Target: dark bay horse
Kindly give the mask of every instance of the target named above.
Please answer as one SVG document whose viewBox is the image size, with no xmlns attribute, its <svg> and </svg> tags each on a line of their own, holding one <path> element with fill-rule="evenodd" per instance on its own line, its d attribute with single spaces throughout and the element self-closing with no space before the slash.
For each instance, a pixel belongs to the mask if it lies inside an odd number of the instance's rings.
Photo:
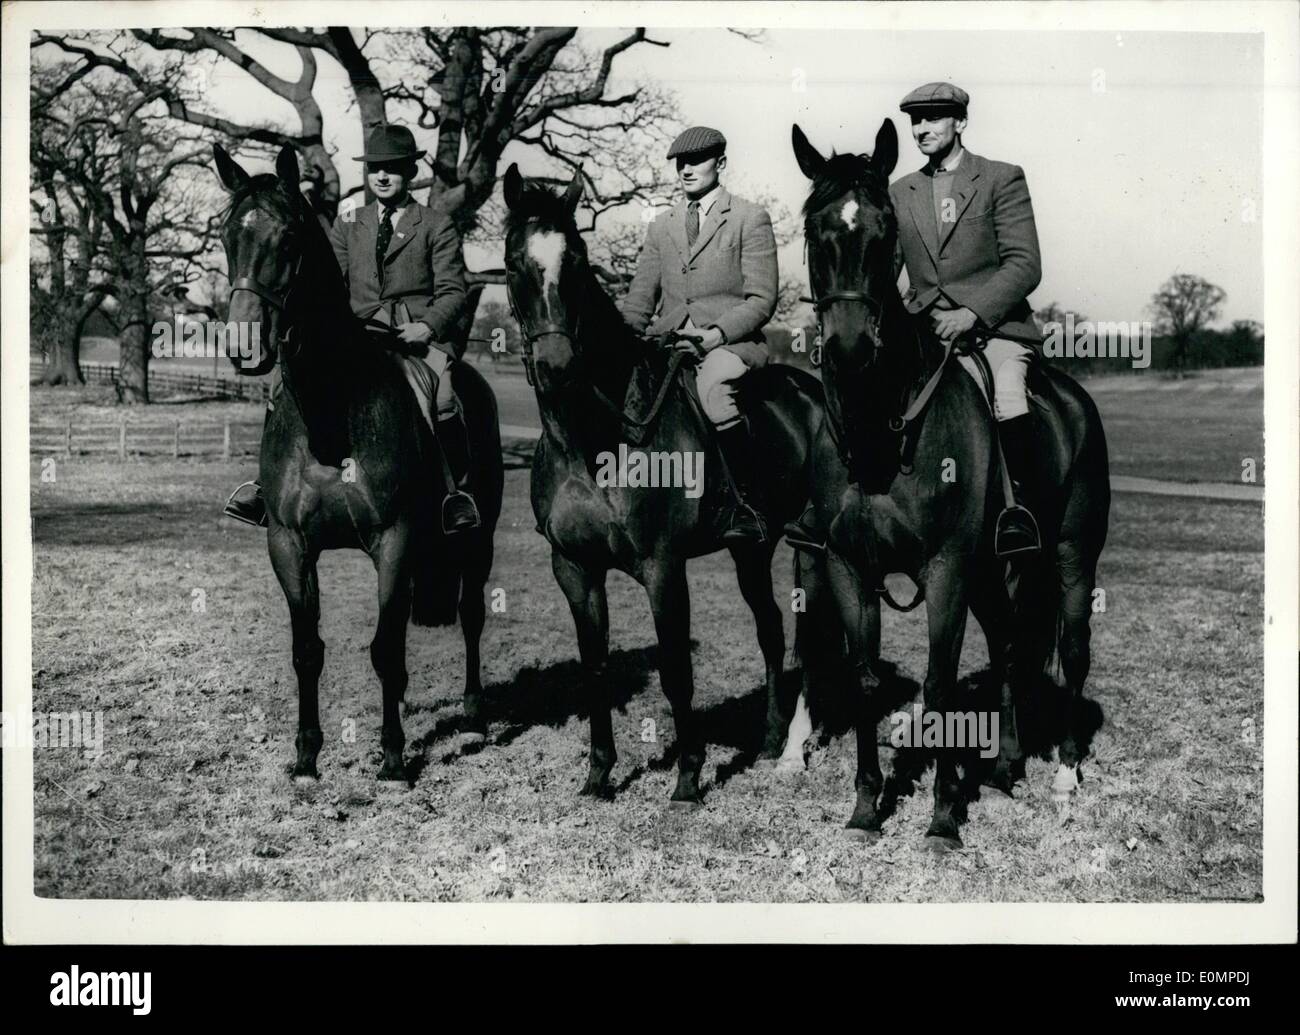
<svg viewBox="0 0 1300 1035">
<path fill-rule="evenodd" d="M 479 643 L 485 616 L 483 591 L 492 563 L 493 535 L 502 500 L 503 472 L 495 396 L 472 367 L 455 363 L 455 388 L 463 406 L 475 462 L 474 489 L 482 519 L 482 528 L 445 538 L 436 514 L 442 486 L 432 463 L 434 443 L 395 359 L 351 312 L 342 273 L 320 223 L 299 191 L 298 158 L 289 146 L 279 153 L 275 174 L 249 175 L 217 144 L 215 167 L 232 196 L 222 233 L 232 287 L 229 321 L 258 327 L 263 353 L 259 363 L 238 367 L 243 374 L 265 374 L 279 362 L 283 388 L 267 418 L 261 446 L 260 479 L 268 508 L 268 553 L 290 609 L 293 661 L 300 689 L 295 779 L 318 779 L 317 757 L 323 742 L 318 713 L 318 685 L 325 649 L 317 630 L 320 612 L 317 560 L 324 549 L 364 549 L 378 574 L 379 617 L 369 653 L 383 690 L 381 781 L 406 780 L 400 707 L 408 681 L 405 656 L 407 624 L 451 625 L 459 609 L 467 656 L 464 703 L 469 730 L 482 733 Z"/>
<path fill-rule="evenodd" d="M 666 350 L 652 349 L 627 325 L 594 274 L 573 216 L 582 189 L 577 175 L 562 198 L 523 178 L 512 165 L 503 180 L 509 214 L 506 241 L 507 286 L 523 335 L 544 429 L 532 463 L 531 498 L 539 529 L 551 544 L 554 575 L 569 602 L 576 628 L 591 726 L 590 766 L 582 794 L 606 797 L 616 756 L 605 673 L 608 652 L 607 571 L 622 570 L 646 587 L 658 638 L 660 682 L 673 711 L 678 749 L 678 777 L 671 803 L 687 808 L 700 802 L 699 779 L 706 747 L 694 709 L 686 561 L 721 549 L 719 516 L 727 501 L 715 445 L 670 360 L 665 373 Z M 774 364 L 750 372 L 736 382 L 741 405 L 768 449 L 760 500 L 767 528 L 779 528 L 812 501 L 823 522 L 835 515 L 846 481 L 825 421 L 822 391 L 815 378 L 791 367 Z M 781 699 L 784 635 L 781 614 L 772 594 L 771 563 L 776 541 L 730 546 L 742 596 L 754 615 L 766 670 L 767 725 L 763 756 L 779 755 L 786 731 L 788 708 Z M 796 644 L 807 676 L 824 653 L 823 642 L 844 641 L 832 600 L 816 570 L 818 559 L 800 559 L 796 577 L 807 595 L 805 612 L 796 611 Z M 620 446 L 683 468 L 689 457 L 706 458 L 700 492 L 609 483 L 600 477 L 603 462 L 619 455 Z M 644 419 L 657 406 L 657 419 Z"/>
<path fill-rule="evenodd" d="M 859 579 L 834 582 L 858 667 L 861 694 L 870 699 L 878 683 L 880 616 L 876 590 L 884 573 L 905 572 L 917 582 L 928 608 L 929 656 L 923 696 L 927 711 L 961 711 L 954 693 L 968 605 L 987 636 L 992 677 L 1000 687 L 999 758 L 989 782 L 1008 793 L 1024 768 L 1016 723 L 1017 709 L 1058 659 L 1072 700 L 1053 790 L 1059 800 L 1073 792 L 1091 731 L 1084 724 L 1081 693 L 1090 667 L 1089 626 L 1097 562 L 1106 537 L 1110 495 L 1106 441 L 1096 406 L 1078 383 L 1058 370 L 1035 363 L 1028 382 L 1040 448 L 1029 480 L 1043 544 L 1040 553 L 1007 565 L 993 554 L 992 532 L 1002 501 L 993 415 L 978 385 L 955 361 L 944 363 L 944 350 L 922 318 L 909 315 L 896 288 L 894 263 L 897 225 L 887 186 L 899 152 L 893 123 L 884 120 L 872 156 L 847 154 L 824 158 L 795 125 L 792 145 L 800 167 L 814 184 L 804 208 L 810 284 L 823 331 L 823 371 L 831 414 L 843 442 L 855 483 L 831 529 L 831 549 L 851 563 Z M 882 780 L 877 744 L 859 731 L 857 802 L 848 827 L 872 836 L 913 779 L 897 765 L 889 783 Z M 939 849 L 959 845 L 958 827 L 966 813 L 968 765 L 959 780 L 957 751 L 938 751 L 930 845 Z M 908 422 L 909 408 L 938 371 L 935 388 L 921 414 Z"/>
</svg>

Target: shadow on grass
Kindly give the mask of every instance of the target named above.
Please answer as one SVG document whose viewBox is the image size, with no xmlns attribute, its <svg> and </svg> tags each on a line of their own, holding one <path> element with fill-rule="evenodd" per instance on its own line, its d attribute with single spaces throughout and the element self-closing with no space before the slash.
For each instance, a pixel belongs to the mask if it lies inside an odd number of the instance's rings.
<svg viewBox="0 0 1300 1035">
<path fill-rule="evenodd" d="M 58 507 L 33 507 L 33 541 L 38 544 L 56 546 L 122 546 L 141 543 L 153 545 L 166 540 L 193 542 L 196 530 L 204 520 L 210 525 L 216 522 L 221 507 L 217 503 L 210 514 L 188 502 L 168 504 L 159 502 L 70 504 L 61 501 Z"/>
</svg>

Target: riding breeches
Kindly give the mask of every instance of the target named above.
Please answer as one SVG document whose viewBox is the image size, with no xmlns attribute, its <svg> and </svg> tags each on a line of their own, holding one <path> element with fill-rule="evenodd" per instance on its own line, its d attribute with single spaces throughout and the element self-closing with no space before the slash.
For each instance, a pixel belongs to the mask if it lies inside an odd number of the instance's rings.
<svg viewBox="0 0 1300 1035">
<path fill-rule="evenodd" d="M 456 415 L 457 408 L 451 382 L 450 370 L 451 356 L 431 346 L 427 357 L 398 356 L 408 383 L 414 392 L 422 414 L 436 435 L 436 421 Z"/>
<path fill-rule="evenodd" d="M 718 346 L 708 352 L 698 368 L 696 376 L 697 390 L 706 415 L 718 429 L 728 428 L 739 422 L 741 418 L 735 400 L 735 389 L 731 382 L 745 373 L 747 366 L 741 357 L 724 346 Z"/>
<path fill-rule="evenodd" d="M 1033 353 L 1030 347 L 1008 339 L 993 338 L 988 340 L 984 352 L 992 372 L 994 381 L 994 413 L 998 421 L 1004 421 L 1028 414 L 1029 408 L 1026 393 L 1026 380 L 1029 362 Z M 968 355 L 959 355 L 958 359 L 962 365 L 981 387 L 983 394 L 983 385 L 975 359 Z"/>
</svg>

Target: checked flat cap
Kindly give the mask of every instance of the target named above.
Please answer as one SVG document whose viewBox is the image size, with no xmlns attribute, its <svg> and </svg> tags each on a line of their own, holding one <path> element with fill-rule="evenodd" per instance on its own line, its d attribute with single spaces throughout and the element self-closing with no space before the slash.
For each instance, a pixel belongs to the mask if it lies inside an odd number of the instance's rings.
<svg viewBox="0 0 1300 1035">
<path fill-rule="evenodd" d="M 695 126 L 685 130 L 672 142 L 666 157 L 670 159 L 680 155 L 691 155 L 708 152 L 720 155 L 725 151 L 726 139 L 720 131 L 705 126 Z"/>
<path fill-rule="evenodd" d="M 969 104 L 969 96 L 965 91 L 954 85 L 946 82 L 932 82 L 916 88 L 906 95 L 900 103 L 900 109 L 905 112 L 917 109 L 933 109 L 937 108 L 958 109 L 964 112 Z"/>
</svg>

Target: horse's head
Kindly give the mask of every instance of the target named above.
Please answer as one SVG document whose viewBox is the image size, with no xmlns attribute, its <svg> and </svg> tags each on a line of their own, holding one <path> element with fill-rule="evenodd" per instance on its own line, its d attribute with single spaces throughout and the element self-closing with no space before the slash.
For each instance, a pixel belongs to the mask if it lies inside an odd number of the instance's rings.
<svg viewBox="0 0 1300 1035">
<path fill-rule="evenodd" d="M 797 124 L 792 129 L 793 148 L 801 170 L 814 184 L 803 209 L 811 293 L 822 330 L 823 347 L 831 360 L 843 369 L 870 365 L 883 345 L 881 322 L 889 292 L 895 291 L 892 261 L 898 228 L 888 192 L 888 180 L 898 158 L 898 138 L 892 122 L 886 118 L 879 130 L 872 155 L 834 154 L 827 159 L 809 142 Z"/>
<path fill-rule="evenodd" d="M 299 191 L 299 167 L 294 149 L 284 146 L 277 159 L 276 173 L 251 176 L 218 144 L 214 148 L 217 172 L 232 196 L 221 233 L 231 287 L 228 324 L 251 332 L 239 338 L 261 343 L 250 358 L 237 353 L 228 356 L 242 374 L 255 375 L 267 373 L 275 364 L 281 347 L 290 340 L 298 311 L 292 291 L 307 247 L 306 219 L 312 218 Z"/>
<path fill-rule="evenodd" d="M 504 175 L 503 188 L 508 212 L 505 258 L 509 298 L 524 341 L 525 359 L 541 393 L 550 393 L 572 381 L 579 356 L 579 323 L 581 311 L 590 300 L 582 297 L 592 278 L 585 244 L 575 225 L 574 212 L 583 192 L 580 174 L 576 173 L 562 196 L 558 196 L 542 185 L 525 181 L 513 163 Z"/>
</svg>

